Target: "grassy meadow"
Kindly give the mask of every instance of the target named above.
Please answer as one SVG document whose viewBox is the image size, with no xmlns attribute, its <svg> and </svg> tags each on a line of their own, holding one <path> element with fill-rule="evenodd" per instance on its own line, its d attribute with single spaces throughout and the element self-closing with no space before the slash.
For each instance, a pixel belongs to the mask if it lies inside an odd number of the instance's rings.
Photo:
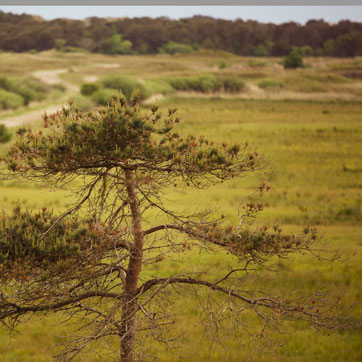
<svg viewBox="0 0 362 362">
<path fill-rule="evenodd" d="M 203 135 L 218 142 L 248 142 L 250 148 L 263 153 L 269 162 L 265 170 L 240 179 L 220 184 L 207 191 L 173 190 L 167 196 L 174 201 L 175 209 L 197 208 L 217 208 L 216 214 L 223 214 L 232 222 L 238 222 L 237 210 L 242 200 L 256 192 L 260 182 L 266 181 L 272 188 L 264 197 L 265 210 L 260 213 L 256 223 L 282 225 L 283 230 L 297 232 L 307 225 L 316 225 L 328 250 L 339 250 L 344 254 L 343 262 L 318 262 L 310 256 L 298 256 L 290 263 L 285 262 L 285 270 L 271 276 L 260 270 L 259 274 L 268 281 L 249 280 L 256 287 L 271 288 L 278 292 L 299 289 L 310 292 L 323 286 L 352 306 L 350 319 L 361 319 L 362 279 L 362 59 L 305 58 L 305 68 L 296 70 L 284 70 L 281 64 L 282 58 L 245 58 L 222 52 L 200 51 L 189 55 L 125 56 L 111 56 L 83 53 L 59 53 L 48 51 L 36 54 L 0 53 L 0 75 L 25 76 L 57 76 L 54 81 L 64 85 L 65 91 L 55 100 L 33 103 L 12 112 L 0 112 L 0 123 L 10 124 L 17 117 L 39 128 L 42 109 L 56 106 L 70 98 L 78 102 L 88 102 L 78 91 L 83 83 L 96 81 L 113 74 L 129 76 L 145 85 L 150 97 L 142 104 L 145 109 L 156 100 L 165 113 L 170 106 L 176 106 L 182 119 L 180 126 L 183 134 Z M 266 341 L 261 339 L 256 342 L 246 334 L 226 336 L 223 346 L 215 343 L 211 346 L 204 332 L 198 304 L 191 294 L 173 295 L 178 322 L 170 332 L 170 336 L 183 334 L 183 342 L 173 352 L 163 345 L 154 343 L 149 347 L 148 356 L 157 356 L 159 361 L 234 361 L 276 362 L 343 361 L 356 362 L 362 360 L 362 343 L 361 330 L 316 332 L 302 323 L 285 324 L 283 334 L 270 334 L 274 348 L 264 347 Z M 51 347 L 65 339 L 68 326 L 59 324 L 63 316 L 58 315 L 41 319 L 36 317 L 20 327 L 11 340 L 6 329 L 0 328 L 0 362 L 12 362 L 49 361 L 54 351 Z M 19 201 L 34 209 L 44 206 L 62 211 L 69 202 L 66 191 L 51 192 L 35 185 L 12 181 L 0 183 L 0 208 L 8 211 Z M 175 91 L 168 87 L 167 79 L 174 77 L 196 77 L 205 74 L 240 78 L 246 85 L 239 93 L 182 91 Z M 159 276 L 206 267 L 217 274 L 236 261 L 224 253 L 216 256 L 204 255 L 192 251 L 178 259 L 157 264 Z M 105 356 L 88 355 L 87 361 L 111 361 Z M 245 323 L 253 326 L 255 317 L 246 315 Z M 7 144 L 0 146 L 0 155 L 6 153 Z"/>
</svg>

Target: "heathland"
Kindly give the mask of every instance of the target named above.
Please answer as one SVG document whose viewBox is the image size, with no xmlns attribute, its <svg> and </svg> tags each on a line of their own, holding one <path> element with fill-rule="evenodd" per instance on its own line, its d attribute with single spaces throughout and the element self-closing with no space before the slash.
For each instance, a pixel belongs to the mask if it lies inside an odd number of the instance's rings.
<svg viewBox="0 0 362 362">
<path fill-rule="evenodd" d="M 0 121 L 15 134 L 15 126 L 27 123 L 40 128 L 43 109 L 51 112 L 71 98 L 79 107 L 92 108 L 101 97 L 81 95 L 80 90 L 83 84 L 95 84 L 104 97 L 108 94 L 105 86 L 110 79 L 123 79 L 123 83 L 138 84 L 144 91 L 145 99 L 142 106 L 146 109 L 156 101 L 165 112 L 170 105 L 177 107 L 182 120 L 181 127 L 183 134 L 203 134 L 214 141 L 248 142 L 249 147 L 263 153 L 269 161 L 266 169 L 249 177 L 216 186 L 205 193 L 185 190 L 167 195 L 179 209 L 199 207 L 214 208 L 232 222 L 237 222 L 237 211 L 241 202 L 255 193 L 260 182 L 265 180 L 271 188 L 264 198 L 265 210 L 258 216 L 256 223 L 280 224 L 285 230 L 299 232 L 304 226 L 315 225 L 323 236 L 325 248 L 343 252 L 343 261 L 318 263 L 308 256 L 298 256 L 262 286 L 279 292 L 300 288 L 307 292 L 320 288 L 326 288 L 352 307 L 348 318 L 361 319 L 362 228 L 362 58 L 334 58 L 312 57 L 304 59 L 305 68 L 284 70 L 281 58 L 262 58 L 240 57 L 225 52 L 200 50 L 189 54 L 177 55 L 105 55 L 82 52 L 0 53 L 0 77 L 12 85 L 0 95 L 16 103 L 0 111 Z M 174 328 L 172 335 L 182 334 L 182 344 L 172 352 L 165 346 L 151 346 L 150 355 L 157 355 L 160 361 L 338 361 L 358 361 L 362 359 L 360 330 L 316 332 L 302 323 L 285 324 L 282 329 L 285 333 L 272 335 L 274 349 L 262 347 L 267 341 L 255 341 L 246 335 L 222 336 L 223 346 L 215 343 L 211 346 L 203 332 L 198 303 L 191 295 L 181 298 L 174 294 L 176 308 L 186 314 Z M 57 325 L 63 316 L 40 319 L 35 317 L 10 339 L 5 329 L 0 329 L 0 361 L 49 361 L 53 352 L 51 347 L 67 338 L 67 327 Z M 0 209 L 11 210 L 19 201 L 33 209 L 44 207 L 62 211 L 70 203 L 64 190 L 52 191 L 19 181 L 0 183 Z M 193 265 L 184 265 L 181 259 L 162 264 L 159 274 L 185 269 L 197 271 L 199 265 L 208 264 L 215 270 L 234 262 L 225 254 L 213 258 L 192 254 Z M 19 78 L 30 89 L 19 90 Z M 9 144 L 1 144 L 0 154 L 4 155 Z M 95 354 L 86 361 L 101 361 Z M 254 319 L 246 317 L 245 323 L 252 324 Z M 257 280 L 248 281 L 257 285 Z"/>
</svg>

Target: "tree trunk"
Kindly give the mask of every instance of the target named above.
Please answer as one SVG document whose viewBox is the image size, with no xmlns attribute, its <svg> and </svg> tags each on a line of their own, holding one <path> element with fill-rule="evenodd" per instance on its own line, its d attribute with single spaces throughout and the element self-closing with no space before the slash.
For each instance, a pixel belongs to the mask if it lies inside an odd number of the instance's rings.
<svg viewBox="0 0 362 362">
<path fill-rule="evenodd" d="M 121 362 L 133 362 L 135 358 L 135 352 L 134 348 L 135 340 L 136 316 L 137 308 L 137 298 L 136 294 L 139 275 L 142 267 L 143 248 L 144 238 L 144 233 L 142 229 L 141 216 L 133 172 L 132 170 L 125 170 L 125 183 L 128 195 L 132 218 L 132 232 L 134 241 L 130 253 L 130 257 L 126 277 L 124 291 L 125 299 L 125 303 L 122 309 L 122 317 L 120 334 L 121 340 Z"/>
</svg>

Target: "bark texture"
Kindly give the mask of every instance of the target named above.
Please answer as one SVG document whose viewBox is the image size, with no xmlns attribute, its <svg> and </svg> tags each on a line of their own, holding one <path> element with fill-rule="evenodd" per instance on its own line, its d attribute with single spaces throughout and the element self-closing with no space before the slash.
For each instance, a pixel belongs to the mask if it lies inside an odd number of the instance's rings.
<svg viewBox="0 0 362 362">
<path fill-rule="evenodd" d="M 134 241 L 130 253 L 131 253 L 125 280 L 125 303 L 122 312 L 122 319 L 120 335 L 121 339 L 121 362 L 133 362 L 135 359 L 135 352 L 134 348 L 135 342 L 136 317 L 137 307 L 137 292 L 139 275 L 141 271 L 143 254 L 144 234 L 142 227 L 140 209 L 135 184 L 134 175 L 132 170 L 125 170 L 125 181 L 132 217 L 132 232 Z"/>
</svg>

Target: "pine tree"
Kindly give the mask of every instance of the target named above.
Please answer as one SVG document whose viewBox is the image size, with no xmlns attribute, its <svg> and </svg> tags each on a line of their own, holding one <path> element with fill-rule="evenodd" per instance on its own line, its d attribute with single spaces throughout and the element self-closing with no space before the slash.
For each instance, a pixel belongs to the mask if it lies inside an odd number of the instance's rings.
<svg viewBox="0 0 362 362">
<path fill-rule="evenodd" d="M 28 320 L 28 315 L 62 312 L 65 320 L 80 318 L 85 334 L 76 336 L 65 347 L 58 359 L 67 361 L 97 344 L 105 346 L 116 338 L 120 341 L 119 360 L 130 362 L 140 357 L 143 336 L 162 340 L 161 330 L 173 321 L 172 300 L 167 298 L 171 290 L 178 290 L 181 296 L 188 290 L 205 290 L 218 299 L 206 298 L 208 307 L 213 308 L 224 298 L 225 306 L 219 318 L 212 319 L 217 329 L 222 327 L 222 320 L 233 322 L 236 328 L 243 328 L 241 315 L 252 312 L 259 319 L 261 333 L 284 319 L 305 320 L 317 327 L 333 328 L 342 320 L 335 318 L 333 304 L 328 304 L 323 294 L 295 298 L 269 295 L 266 291 L 253 290 L 245 291 L 243 285 L 245 278 L 259 266 L 267 269 L 275 258 L 285 258 L 296 253 L 313 253 L 313 246 L 319 239 L 314 228 L 306 228 L 298 235 L 285 235 L 277 225 L 256 227 L 250 222 L 264 206 L 260 203 L 249 202 L 243 206 L 239 225 L 227 225 L 224 218 L 208 212 L 180 213 L 173 211 L 164 200 L 164 193 L 172 187 L 188 189 L 207 189 L 213 185 L 243 176 L 265 167 L 264 156 L 248 149 L 246 144 L 217 144 L 201 136 L 181 136 L 176 130 L 180 120 L 175 109 L 170 108 L 164 116 L 155 104 L 147 114 L 140 111 L 136 92 L 128 102 L 123 96 L 113 98 L 110 104 L 90 112 L 82 112 L 71 105 L 54 114 L 44 115 L 44 130 L 37 131 L 24 127 L 18 128 L 16 142 L 2 161 L 1 179 L 20 177 L 33 182 L 47 183 L 49 187 L 74 186 L 74 205 L 63 214 L 55 215 L 45 208 L 37 212 L 17 207 L 11 215 L 3 214 L 0 223 L 0 320 L 10 328 Z M 189 267 L 174 275 L 168 273 L 167 269 L 161 274 L 154 268 L 177 256 L 189 257 L 191 248 L 200 252 L 230 254 L 230 266 L 220 267 L 221 277 L 210 272 L 193 273 Z M 269 189 L 266 184 L 260 184 L 259 190 L 261 194 Z"/>
<path fill-rule="evenodd" d="M 301 54 L 297 47 L 293 47 L 292 49 L 284 59 L 284 67 L 285 69 L 294 68 L 303 68 L 304 66 L 303 59 Z"/>
</svg>

